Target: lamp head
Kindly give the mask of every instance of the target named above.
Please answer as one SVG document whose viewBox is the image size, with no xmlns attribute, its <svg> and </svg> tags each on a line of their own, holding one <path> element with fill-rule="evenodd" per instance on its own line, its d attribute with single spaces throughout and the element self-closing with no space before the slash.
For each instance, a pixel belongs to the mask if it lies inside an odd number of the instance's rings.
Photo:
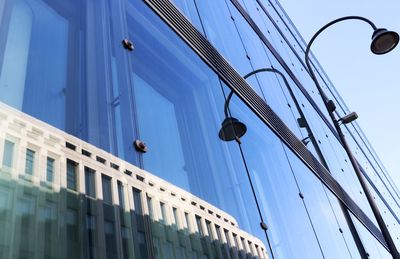
<svg viewBox="0 0 400 259">
<path fill-rule="evenodd" d="M 222 123 L 222 126 L 219 132 L 219 138 L 224 141 L 231 141 L 236 139 L 236 137 L 240 138 L 241 137 L 246 133 L 247 129 L 246 125 L 238 120 L 238 119 L 231 117 L 226 117 Z"/>
<path fill-rule="evenodd" d="M 343 124 L 347 124 L 352 122 L 358 118 L 358 116 L 356 112 L 351 112 L 350 114 L 346 115 L 339 120 L 342 121 Z"/>
<path fill-rule="evenodd" d="M 371 51 L 375 54 L 379 55 L 387 53 L 394 49 L 397 45 L 399 41 L 399 36 L 396 32 L 392 31 L 387 31 L 389 30 L 382 28 L 380 28 L 375 30 L 372 36 L 371 49 Z"/>
</svg>

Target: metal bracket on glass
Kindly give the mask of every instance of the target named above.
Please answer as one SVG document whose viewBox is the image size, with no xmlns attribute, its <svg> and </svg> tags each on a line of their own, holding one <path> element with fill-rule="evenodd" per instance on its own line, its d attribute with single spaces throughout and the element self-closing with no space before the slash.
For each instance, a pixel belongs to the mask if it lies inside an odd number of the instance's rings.
<svg viewBox="0 0 400 259">
<path fill-rule="evenodd" d="M 127 50 L 132 51 L 134 50 L 134 46 L 132 42 L 130 40 L 126 39 L 125 38 L 122 42 L 123 47 Z"/>
<path fill-rule="evenodd" d="M 147 146 L 143 141 L 139 140 L 135 140 L 134 142 L 134 146 L 136 150 L 137 151 L 142 153 L 146 153 L 148 150 Z"/>
</svg>

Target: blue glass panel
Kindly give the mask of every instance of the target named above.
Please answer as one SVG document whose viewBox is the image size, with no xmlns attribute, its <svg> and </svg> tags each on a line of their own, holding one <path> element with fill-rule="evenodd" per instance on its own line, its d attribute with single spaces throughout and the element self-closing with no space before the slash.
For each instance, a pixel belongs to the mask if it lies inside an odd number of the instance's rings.
<svg viewBox="0 0 400 259">
<path fill-rule="evenodd" d="M 230 106 L 231 115 L 241 117 L 248 127 L 247 133 L 241 138 L 243 151 L 245 155 L 245 159 L 261 206 L 262 212 L 269 227 L 270 244 L 274 254 L 278 258 L 323 258 L 320 246 L 304 204 L 299 195 L 300 190 L 297 182 L 293 175 L 291 167 L 287 160 L 283 145 L 265 125 L 246 107 L 234 98 Z"/>
<path fill-rule="evenodd" d="M 390 254 L 371 234 L 359 221 L 352 216 L 353 220 L 355 223 L 357 230 L 363 243 L 367 253 L 369 256 L 369 258 L 385 259 L 389 259 L 393 257 Z"/>
<path fill-rule="evenodd" d="M 256 82 L 250 80 L 250 76 L 247 80 L 253 84 L 258 84 L 262 92 L 262 96 L 266 102 L 301 140 L 302 139 L 307 136 L 304 131 L 303 135 L 298 125 L 297 120 L 300 116 L 295 103 L 296 100 L 293 100 L 289 91 L 294 91 L 297 87 L 281 65 L 272 54 L 245 20 L 232 3 L 227 3 L 232 14 L 235 18 L 234 22 L 237 27 L 239 33 L 250 58 L 250 61 L 253 66 L 253 70 L 272 67 L 279 71 L 282 75 L 275 72 L 261 72 L 254 75 L 251 77 L 256 77 Z M 288 85 L 285 84 L 284 77 L 287 81 Z"/>
<path fill-rule="evenodd" d="M 27 111 L 34 116 L 51 123 L 56 126 L 61 128 L 65 128 L 65 88 L 67 85 L 67 63 L 68 35 L 69 25 L 67 20 L 53 9 L 41 1 L 18 0 L 14 1 L 10 11 L 9 32 L 5 46 L 5 51 L 2 64 L 3 64 L 0 77 L 0 100 L 22 110 Z"/>
<path fill-rule="evenodd" d="M 110 150 L 113 138 L 110 131 L 117 131 L 120 136 L 120 125 L 112 123 L 111 102 L 111 92 L 115 84 L 122 83 L 117 80 L 110 80 L 111 76 L 109 48 L 108 42 L 110 37 L 106 32 L 109 26 L 105 19 L 109 16 L 108 1 L 101 1 L 96 4 L 92 1 L 67 1 L 57 0 L 53 1 L 31 0 L 7 0 L 3 7 L 0 28 L 0 101 L 29 114 L 37 118 L 105 149 Z M 123 155 L 123 151 L 114 148 L 116 154 Z M 120 120 L 118 110 L 115 116 Z M 105 26 L 96 26 L 103 23 Z"/>
<path fill-rule="evenodd" d="M 185 116 L 179 114 L 182 108 L 177 108 L 173 101 L 169 100 L 167 96 L 162 95 L 139 77 L 135 75 L 134 80 L 135 101 L 136 100 L 138 116 L 138 122 L 140 126 L 141 137 L 150 148 L 157 147 L 143 157 L 144 167 L 151 172 L 165 172 L 163 178 L 184 188 L 189 188 L 188 178 L 185 166 L 181 140 L 181 134 L 178 128 L 178 116 Z M 160 126 L 155 126 L 156 122 Z M 165 87 L 166 85 L 159 84 Z M 162 133 L 160 134 L 160 128 Z"/>
<path fill-rule="evenodd" d="M 199 15 L 196 4 L 196 0 L 172 0 L 172 1 L 179 9 L 191 22 L 197 29 L 198 31 L 202 32 L 203 35 L 205 35 L 203 26 L 200 20 Z"/>
<path fill-rule="evenodd" d="M 224 0 L 219 0 L 217 1 L 197 1 L 197 6 L 204 29 L 206 37 L 213 45 L 233 66 L 241 75 L 245 75 L 255 69 L 249 57 L 247 48 L 243 43 L 242 39 L 238 32 L 238 29 L 233 20 L 234 19 Z M 262 92 L 257 82 L 254 78 L 249 78 L 249 82 L 253 82 L 251 85 L 256 92 L 262 97 Z"/>
<path fill-rule="evenodd" d="M 314 101 L 320 104 L 322 111 L 326 113 L 321 101 L 314 88 L 314 84 L 310 81 L 310 77 L 304 72 L 305 68 L 301 61 L 304 55 L 305 43 L 289 19 L 285 15 L 284 11 L 281 10 L 279 3 L 271 3 L 271 1 L 263 1 L 262 7 L 257 3 L 249 1 L 246 5 L 248 11 L 264 33 L 281 30 L 279 32 L 283 38 L 285 35 L 288 42 L 280 41 L 287 44 L 286 48 L 292 62 L 294 71 L 305 87 L 314 98 Z M 348 139 L 356 157 L 367 172 L 372 178 L 377 177 L 375 184 L 379 186 L 382 184 L 384 185 L 379 189 L 383 192 L 389 188 L 395 192 L 399 192 L 394 190 L 392 185 L 383 172 L 378 164 L 375 164 L 376 156 L 368 145 L 362 144 L 367 142 L 360 128 L 357 126 L 353 132 L 349 134 Z M 345 114 L 348 110 L 334 87 L 325 74 L 320 68 L 318 62 L 314 62 L 317 66 L 321 76 L 319 79 L 322 85 L 327 84 L 323 87 L 330 98 L 336 100 L 338 107 L 339 112 Z M 264 31 L 264 23 L 271 23 L 269 30 Z M 272 18 L 268 18 L 263 9 L 264 7 Z M 352 138 L 356 139 L 357 143 L 352 144 Z M 298 57 L 295 56 L 291 49 L 297 52 Z M 371 166 L 375 169 L 369 172 L 369 166 Z M 387 197 L 389 200 L 396 194 L 390 194 L 391 197 Z M 364 159 L 367 157 L 368 162 L 364 164 Z M 259 19 L 260 14 L 263 19 Z M 375 170 L 378 170 L 378 175 Z"/>
<path fill-rule="evenodd" d="M 217 136 L 224 118 L 224 106 L 225 100 L 218 77 L 174 34 L 162 22 L 136 1 L 130 1 L 136 4 L 129 7 L 128 22 L 130 28 L 136 28 L 130 32 L 130 38 L 135 39 L 135 50 L 131 55 L 132 59 L 133 83 L 132 89 L 137 111 L 137 125 L 140 138 L 148 145 L 148 152 L 142 155 L 143 167 L 147 170 L 207 201 L 230 214 L 238 221 L 241 228 L 265 241 L 265 235 L 260 228 L 256 207 L 246 175 L 240 152 L 236 144 L 224 142 Z M 229 198 L 225 193 L 230 193 Z"/>
<path fill-rule="evenodd" d="M 324 258 L 360 258 L 360 257 L 349 229 L 343 215 L 342 211 L 338 205 L 338 200 L 329 196 L 328 192 L 321 182 L 309 170 L 286 146 L 285 148 L 289 162 L 296 178 L 300 189 L 304 197 L 304 202 L 306 206 L 324 254 Z M 347 238 L 342 232 L 346 230 Z"/>
</svg>

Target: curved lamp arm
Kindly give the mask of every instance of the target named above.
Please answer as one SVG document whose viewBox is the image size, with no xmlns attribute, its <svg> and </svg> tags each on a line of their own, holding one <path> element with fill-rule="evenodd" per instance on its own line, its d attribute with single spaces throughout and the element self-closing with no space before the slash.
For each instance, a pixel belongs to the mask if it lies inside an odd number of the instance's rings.
<svg viewBox="0 0 400 259">
<path fill-rule="evenodd" d="M 371 26 L 373 30 L 372 39 L 370 48 L 373 53 L 379 55 L 385 54 L 389 52 L 395 48 L 399 42 L 399 36 L 396 32 L 392 31 L 382 28 L 378 28 L 373 22 L 368 19 L 364 17 L 358 16 L 344 16 L 346 17 L 339 18 L 328 23 L 318 30 L 311 39 L 308 44 L 305 53 L 305 61 L 307 68 L 321 95 L 323 99 L 325 104 L 326 104 L 328 100 L 327 96 L 323 92 L 319 84 L 315 74 L 311 67 L 309 55 L 311 47 L 314 41 L 324 30 L 333 25 L 339 22 L 347 20 L 359 20 L 365 22 Z"/>
<path fill-rule="evenodd" d="M 294 103 L 298 111 L 301 118 L 305 118 L 305 117 L 298 102 L 290 85 L 286 78 L 282 72 L 272 67 L 270 68 L 263 68 L 255 70 L 245 75 L 243 78 L 246 79 L 251 76 L 257 73 L 262 72 L 272 72 L 277 74 L 280 75 L 283 80 L 285 85 L 289 92 L 290 96 Z"/>
<path fill-rule="evenodd" d="M 279 74 L 284 81 L 285 85 L 288 89 L 292 99 L 293 99 L 296 104 L 296 107 L 299 109 L 297 101 L 289 84 L 286 78 L 282 73 L 282 72 L 274 68 L 262 68 L 253 71 L 242 77 L 245 79 L 246 79 L 251 76 L 260 72 L 271 72 Z M 224 111 L 225 117 L 229 117 L 228 112 L 229 103 L 231 99 L 234 92 L 232 90 L 227 97 L 226 100 L 224 107 Z"/>
<path fill-rule="evenodd" d="M 228 111 L 229 103 L 234 93 L 232 90 L 227 97 L 225 102 L 224 109 L 224 113 L 226 118 L 230 117 L 229 116 Z"/>
<path fill-rule="evenodd" d="M 323 91 L 318 81 L 314 72 L 311 67 L 309 55 L 311 47 L 316 38 L 326 29 L 336 23 L 347 20 L 354 19 L 363 21 L 367 23 L 371 26 L 374 31 L 378 30 L 378 29 L 374 23 L 366 18 L 359 16 L 347 16 L 345 17 L 339 18 L 332 21 L 328 23 L 318 30 L 311 39 L 308 44 L 305 53 L 305 62 L 308 70 L 311 76 L 317 87 L 317 89 L 321 95 L 325 104 L 325 106 L 328 101 L 328 98 L 324 92 Z"/>
</svg>

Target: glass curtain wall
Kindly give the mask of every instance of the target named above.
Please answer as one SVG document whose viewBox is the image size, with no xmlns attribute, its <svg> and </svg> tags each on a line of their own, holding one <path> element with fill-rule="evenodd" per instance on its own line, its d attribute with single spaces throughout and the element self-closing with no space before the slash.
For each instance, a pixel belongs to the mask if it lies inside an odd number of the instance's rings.
<svg viewBox="0 0 400 259">
<path fill-rule="evenodd" d="M 336 200 L 294 154 L 234 95 L 229 110 L 230 115 L 245 123 L 248 130 L 241 143 L 223 141 L 217 136 L 224 116 L 224 106 L 230 90 L 217 76 L 153 11 L 140 0 L 93 1 L 29 0 L 6 0 L 0 4 L 0 101 L 80 138 L 146 170 L 234 216 L 240 228 L 261 239 L 272 258 L 360 258 Z M 137 189 L 125 190 L 132 199 L 131 211 L 124 207 L 124 199 L 112 199 L 113 193 L 124 194 L 123 185 L 111 189 L 114 180 L 86 167 L 86 177 L 78 177 L 80 168 L 85 168 L 81 162 L 67 160 L 65 164 L 66 189 L 45 191 L 22 179 L 16 181 L 6 178 L 1 185 L 0 222 L 8 234 L 15 233 L 12 244 L 7 241 L 6 234 L 0 240 L 0 255 L 12 255 L 16 258 L 33 258 L 38 254 L 54 258 L 123 258 L 144 258 L 153 256 L 157 258 L 233 258 L 237 255 L 254 254 L 257 247 L 252 243 L 233 237 L 220 226 L 208 226 L 207 222 L 191 213 L 175 209 Z M 191 16 L 201 15 L 191 20 L 197 27 L 235 67 L 242 76 L 259 67 L 278 66 L 276 61 L 239 16 L 231 4 L 224 1 L 198 1 L 197 10 L 191 2 L 178 1 Z M 300 138 L 306 135 L 295 122 L 299 115 L 280 78 L 270 74 L 251 77 L 248 81 L 256 92 L 265 99 Z M 2 174 L 6 174 L 16 163 L 13 159 L 15 143 L 8 141 L 4 146 Z M 137 139 L 144 141 L 148 148 L 148 153 L 137 153 L 132 144 Z M 121 46 L 122 39 L 131 39 L 135 50 L 129 52 Z M 44 243 L 35 243 L 37 225 L 41 227 Z M 34 175 L 36 156 L 30 154 L 29 171 Z M 260 228 L 260 213 L 269 227 L 266 233 Z M 172 245 L 172 236 L 180 241 L 179 246 Z M 58 246 L 57 240 L 63 241 L 67 249 Z M 51 176 L 51 182 L 56 182 L 61 178 Z M 232 248 L 235 243 L 242 249 L 238 251 Z M 210 10 L 219 12 L 209 15 Z M 253 185 L 255 197 L 249 179 Z"/>
</svg>

